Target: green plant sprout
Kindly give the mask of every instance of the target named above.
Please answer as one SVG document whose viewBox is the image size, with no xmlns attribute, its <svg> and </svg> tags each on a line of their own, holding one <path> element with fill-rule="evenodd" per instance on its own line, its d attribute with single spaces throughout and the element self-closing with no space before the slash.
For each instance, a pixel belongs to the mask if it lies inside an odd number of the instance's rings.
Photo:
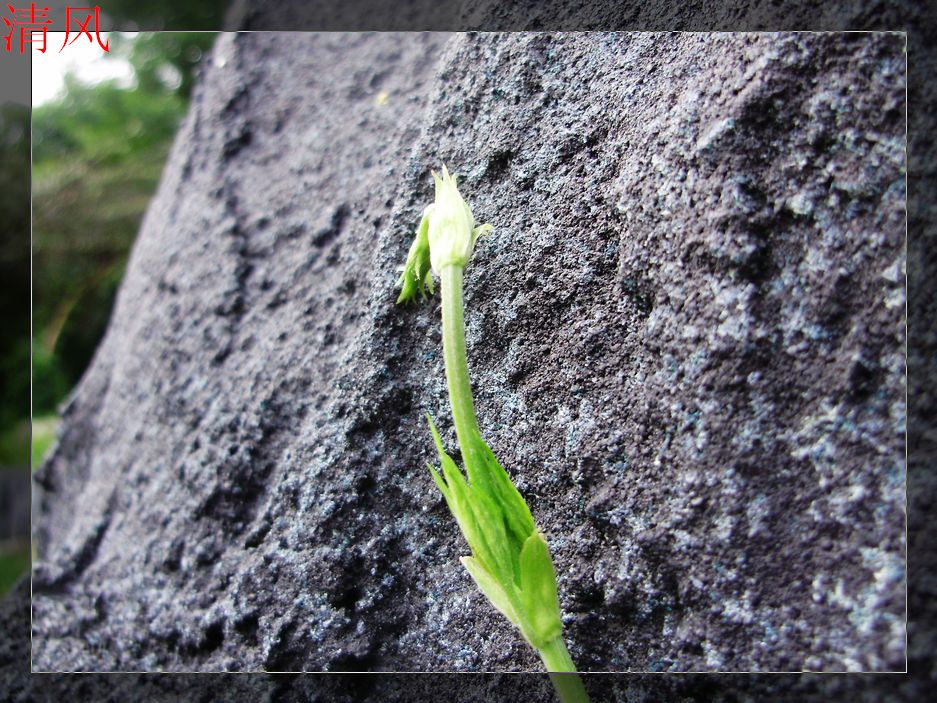
<svg viewBox="0 0 937 703">
<path fill-rule="evenodd" d="M 429 469 L 470 548 L 471 555 L 460 560 L 485 596 L 520 632 L 539 654 L 563 703 L 583 703 L 589 700 L 563 640 L 555 571 L 545 537 L 536 527 L 527 504 L 481 435 L 475 412 L 468 370 L 464 325 L 463 274 L 479 235 L 491 230 L 491 224 L 476 226 L 471 210 L 458 191 L 456 179 L 444 166 L 441 177 L 433 171 L 436 201 L 425 209 L 398 283 L 402 287 L 397 303 L 409 302 L 433 293 L 432 272 L 439 276 L 442 302 L 443 346 L 446 375 L 455 428 L 467 478 L 447 453 L 430 415 L 426 415 L 441 464 L 441 473 L 430 465 Z"/>
</svg>

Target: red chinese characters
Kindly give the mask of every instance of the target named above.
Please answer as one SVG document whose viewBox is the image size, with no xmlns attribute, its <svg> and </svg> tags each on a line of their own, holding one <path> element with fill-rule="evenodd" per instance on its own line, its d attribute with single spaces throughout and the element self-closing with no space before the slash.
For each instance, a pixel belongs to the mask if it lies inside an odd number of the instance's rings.
<svg viewBox="0 0 937 703">
<path fill-rule="evenodd" d="M 20 54 L 24 52 L 27 44 L 35 44 L 38 51 L 44 54 L 47 48 L 47 34 L 54 22 L 49 16 L 49 7 L 37 7 L 36 2 L 31 2 L 28 7 L 17 7 L 11 4 L 6 5 L 8 14 L 1 17 L 8 30 L 3 38 L 5 51 L 10 52 L 18 45 Z M 96 41 L 103 51 L 109 52 L 109 41 L 105 41 L 100 34 L 100 6 L 86 7 L 65 7 L 65 39 L 59 52 L 84 37 L 92 44 Z"/>
<path fill-rule="evenodd" d="M 89 42 L 93 42 L 88 26 L 92 19 L 94 20 L 94 28 L 95 38 L 98 44 L 105 52 L 109 52 L 109 41 L 102 41 L 100 33 L 100 6 L 71 8 L 66 6 L 66 22 L 65 39 L 60 52 L 68 45 L 76 41 L 83 36 L 87 36 Z M 78 32 L 73 39 L 69 43 L 69 37 L 73 24 L 78 26 Z M 73 13 L 81 13 L 84 12 L 84 22 L 81 22 L 82 15 L 74 16 Z"/>
<path fill-rule="evenodd" d="M 48 15 L 49 7 L 37 8 L 35 3 L 30 3 L 29 7 L 17 8 L 10 4 L 6 6 L 10 14 L 2 18 L 9 30 L 5 37 L 5 48 L 8 53 L 12 50 L 13 42 L 18 30 L 20 54 L 24 52 L 27 43 L 41 43 L 41 48 L 37 47 L 41 53 L 45 53 L 48 26 L 54 22 Z M 42 38 L 38 42 L 35 37 L 37 33 Z"/>
</svg>

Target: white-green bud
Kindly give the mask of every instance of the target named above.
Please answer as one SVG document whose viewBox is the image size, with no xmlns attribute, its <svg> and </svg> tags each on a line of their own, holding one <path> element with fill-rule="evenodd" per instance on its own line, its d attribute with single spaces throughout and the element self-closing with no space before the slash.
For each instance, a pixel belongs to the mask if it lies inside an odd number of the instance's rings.
<svg viewBox="0 0 937 703">
<path fill-rule="evenodd" d="M 435 202 L 425 210 L 429 218 L 428 227 L 428 235 L 431 265 L 434 272 L 439 275 L 444 267 L 451 265 L 465 266 L 471 257 L 476 239 L 480 233 L 491 228 L 489 224 L 476 228 L 471 210 L 459 192 L 455 176 L 451 176 L 444 165 L 441 177 L 433 171 L 435 186 Z"/>
</svg>

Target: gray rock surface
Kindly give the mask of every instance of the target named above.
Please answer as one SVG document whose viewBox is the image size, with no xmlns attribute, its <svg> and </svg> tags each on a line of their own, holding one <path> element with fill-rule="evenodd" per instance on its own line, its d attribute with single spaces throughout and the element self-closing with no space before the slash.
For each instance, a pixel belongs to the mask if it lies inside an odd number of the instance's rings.
<svg viewBox="0 0 937 703">
<path fill-rule="evenodd" d="M 527 670 L 539 664 L 507 623 L 488 606 L 456 560 L 466 549 L 423 465 L 434 458 L 421 413 L 433 412 L 454 448 L 443 378 L 437 304 L 398 309 L 393 283 L 421 209 L 432 198 L 428 169 L 444 162 L 458 171 L 477 217 L 495 224 L 467 271 L 467 338 L 482 430 L 530 503 L 555 552 L 570 652 L 583 670 L 888 670 L 904 668 L 905 244 L 905 62 L 901 35 L 243 35 L 220 38 L 137 243 L 107 337 L 64 413 L 62 437 L 38 478 L 40 559 L 33 580 L 33 666 L 40 670 Z"/>
<path fill-rule="evenodd" d="M 0 700 L 18 703 L 67 700 L 120 702 L 141 700 L 156 703 L 203 703 L 207 701 L 261 701 L 325 703 L 381 703 L 417 700 L 426 703 L 490 703 L 494 701 L 544 703 L 557 701 L 548 678 L 541 674 L 405 674 L 391 673 L 311 675 L 262 674 L 207 674 L 195 676 L 187 674 L 28 674 L 29 642 L 29 583 L 25 581 L 0 603 L 0 642 Z M 857 703 L 914 702 L 926 700 L 927 678 L 845 674 L 840 675 L 814 674 L 685 674 L 665 676 L 653 674 L 589 674 L 582 678 L 593 703 L 645 700 L 715 703 L 759 703 L 796 700 L 805 703 L 851 700 Z"/>
</svg>

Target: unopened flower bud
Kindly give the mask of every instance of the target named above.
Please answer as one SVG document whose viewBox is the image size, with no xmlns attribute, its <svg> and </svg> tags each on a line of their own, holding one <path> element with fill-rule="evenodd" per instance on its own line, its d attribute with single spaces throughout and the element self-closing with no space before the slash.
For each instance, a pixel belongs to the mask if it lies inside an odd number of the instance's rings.
<svg viewBox="0 0 937 703">
<path fill-rule="evenodd" d="M 465 266 L 468 262 L 473 251 L 475 240 L 483 228 L 475 228 L 473 213 L 457 189 L 456 178 L 443 166 L 442 177 L 433 172 L 435 184 L 435 201 L 428 211 L 429 218 L 428 233 L 431 265 L 434 272 L 440 274 L 443 268 L 450 265 Z"/>
</svg>

